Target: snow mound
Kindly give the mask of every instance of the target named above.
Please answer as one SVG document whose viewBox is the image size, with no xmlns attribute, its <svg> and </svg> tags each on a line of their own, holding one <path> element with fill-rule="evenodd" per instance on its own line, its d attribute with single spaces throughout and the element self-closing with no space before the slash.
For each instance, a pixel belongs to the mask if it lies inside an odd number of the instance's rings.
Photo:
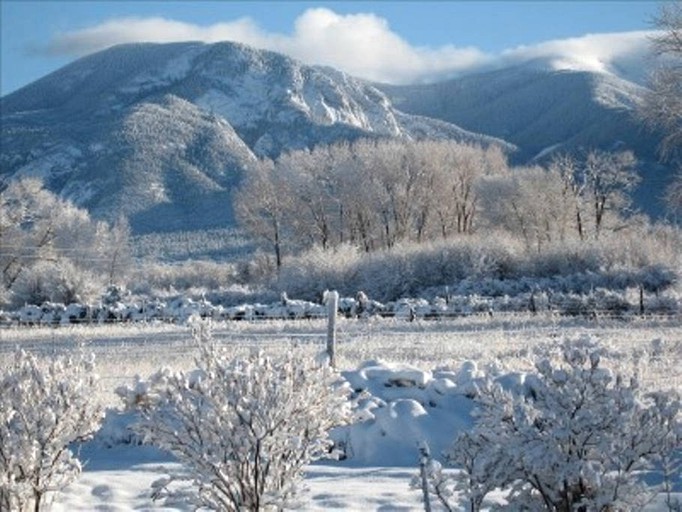
<svg viewBox="0 0 682 512">
<path fill-rule="evenodd" d="M 470 429 L 473 424 L 472 413 L 477 380 L 482 377 L 474 362 L 466 361 L 458 371 L 443 370 L 425 371 L 409 365 L 376 361 L 367 361 L 356 370 L 341 373 L 353 390 L 356 407 L 354 424 L 336 430 L 332 435 L 339 447 L 345 451 L 345 464 L 361 466 L 414 466 L 419 458 L 418 446 L 425 441 L 437 456 L 447 448 L 460 431 Z"/>
</svg>

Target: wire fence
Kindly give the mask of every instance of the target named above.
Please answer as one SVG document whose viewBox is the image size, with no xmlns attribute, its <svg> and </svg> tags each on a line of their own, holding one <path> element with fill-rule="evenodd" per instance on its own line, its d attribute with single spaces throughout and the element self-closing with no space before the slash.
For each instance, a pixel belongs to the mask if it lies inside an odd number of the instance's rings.
<svg viewBox="0 0 682 512">
<path fill-rule="evenodd" d="M 138 312 L 130 313 L 100 315 L 98 311 L 89 311 L 77 316 L 64 316 L 47 314 L 22 317 L 19 313 L 4 313 L 0 310 L 0 329 L 9 329 L 19 327 L 30 327 L 50 326 L 56 328 L 77 325 L 119 325 L 163 323 L 173 325 L 184 325 L 192 318 L 211 319 L 216 321 L 253 323 L 279 321 L 306 321 L 326 318 L 326 313 L 312 312 L 286 312 L 282 313 L 263 311 L 248 312 L 236 314 L 219 312 L 211 313 L 202 313 L 198 311 L 182 312 L 174 314 L 165 314 Z M 342 311 L 341 316 L 348 318 L 365 318 L 369 316 L 386 319 L 397 319 L 410 322 L 418 321 L 461 320 L 471 318 L 515 317 L 519 318 L 548 316 L 594 320 L 606 319 L 617 320 L 645 319 L 664 321 L 682 319 L 682 311 L 670 308 L 652 310 L 633 308 L 615 310 L 611 308 L 585 308 L 575 309 L 554 307 L 538 311 L 528 310 L 508 310 L 480 309 L 472 311 L 461 310 L 429 311 L 416 311 L 407 309 L 396 311 L 383 311 L 371 314 L 358 316 L 348 311 Z"/>
<path fill-rule="evenodd" d="M 590 319 L 542 314 L 506 313 L 492 316 L 482 315 L 434 320 L 397 318 L 339 319 L 337 336 L 339 367 L 349 369 L 370 360 L 385 360 L 424 368 L 457 367 L 465 360 L 477 361 L 481 366 L 497 361 L 506 367 L 520 371 L 532 370 L 530 358 L 534 346 L 544 343 L 553 343 L 565 337 L 594 336 L 627 355 L 621 362 L 639 366 L 642 377 L 654 387 L 682 389 L 682 320 L 678 316 L 618 318 L 601 317 Z M 17 348 L 49 356 L 70 353 L 81 348 L 95 355 L 103 384 L 110 387 L 132 381 L 136 375 L 147 375 L 165 366 L 177 369 L 192 369 L 199 345 L 192 333 L 193 325 L 151 323 L 145 324 L 127 324 L 17 327 L 0 330 L 0 367 L 8 362 Z M 255 350 L 273 354 L 296 351 L 313 358 L 324 351 L 327 339 L 325 318 L 293 321 L 279 320 L 240 322 L 212 322 L 211 340 L 237 356 Z"/>
</svg>

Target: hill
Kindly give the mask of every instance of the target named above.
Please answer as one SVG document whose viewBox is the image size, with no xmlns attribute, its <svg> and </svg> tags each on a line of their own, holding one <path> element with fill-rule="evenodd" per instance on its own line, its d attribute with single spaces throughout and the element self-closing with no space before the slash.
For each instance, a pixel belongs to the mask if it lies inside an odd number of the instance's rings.
<svg viewBox="0 0 682 512">
<path fill-rule="evenodd" d="M 0 180 L 5 181 L 23 176 L 39 176 L 51 190 L 89 210 L 95 217 L 113 220 L 122 214 L 129 218 L 135 234 L 233 227 L 231 192 L 259 157 L 275 157 L 284 151 L 361 138 L 441 138 L 504 146 L 516 164 L 544 162 L 556 151 L 629 148 L 637 154 L 644 180 L 635 194 L 637 207 L 656 217 L 662 212 L 659 196 L 673 173 L 656 162 L 657 137 L 644 131 L 632 111 L 645 90 L 636 77 L 643 75 L 641 58 L 603 71 L 571 66 L 559 69 L 550 58 L 536 58 L 434 84 L 399 86 L 372 84 L 327 67 L 308 66 L 283 55 L 228 42 L 211 44 L 187 43 L 121 45 L 84 57 L 0 100 L 2 119 L 2 153 L 0 157 Z"/>
<path fill-rule="evenodd" d="M 233 225 L 230 192 L 259 156 L 274 157 L 287 150 L 364 137 L 440 137 L 488 144 L 502 141 L 469 132 L 446 122 L 403 113 L 394 108 L 388 98 L 374 86 L 329 68 L 307 66 L 282 55 L 232 43 L 125 44 L 83 58 L 1 99 L 2 115 L 2 149 L 0 177 L 5 180 L 23 176 L 38 176 L 51 189 L 101 218 L 113 219 L 124 213 L 137 233 L 215 228 Z"/>
<path fill-rule="evenodd" d="M 431 117 L 455 124 L 469 130 L 488 134 L 511 142 L 519 149 L 513 156 L 513 161 L 518 164 L 545 162 L 558 152 L 579 152 L 597 148 L 608 150 L 623 148 L 632 149 L 639 160 L 643 181 L 635 194 L 637 205 L 651 215 L 658 216 L 661 212 L 659 196 L 671 178 L 671 171 L 659 164 L 656 152 L 659 137 L 645 130 L 635 114 L 635 108 L 646 89 L 640 84 L 608 71 L 592 71 L 579 68 L 557 69 L 552 59 L 538 58 L 526 62 L 433 84 L 405 86 L 379 85 L 396 107 L 407 113 Z"/>
</svg>

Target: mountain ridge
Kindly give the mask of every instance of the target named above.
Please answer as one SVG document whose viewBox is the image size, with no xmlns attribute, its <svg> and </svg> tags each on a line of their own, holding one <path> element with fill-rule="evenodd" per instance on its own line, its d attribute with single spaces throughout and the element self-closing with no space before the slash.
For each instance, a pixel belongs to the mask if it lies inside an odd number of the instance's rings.
<svg viewBox="0 0 682 512">
<path fill-rule="evenodd" d="M 640 144 L 639 153 L 653 154 L 654 141 L 638 142 L 632 135 L 634 125 L 622 122 L 641 88 L 625 80 L 601 83 L 604 106 L 595 101 L 597 88 L 588 81 L 596 75 L 560 71 L 552 74 L 528 64 L 523 72 L 504 69 L 425 86 L 388 86 L 366 82 L 329 67 L 309 66 L 283 55 L 234 43 L 158 43 L 122 44 L 78 60 L 0 99 L 3 150 L 0 159 L 0 180 L 37 175 L 52 190 L 86 208 L 98 218 L 112 219 L 127 214 L 136 233 L 221 227 L 235 224 L 229 196 L 258 157 L 276 157 L 283 151 L 366 137 L 409 138 L 446 138 L 485 145 L 500 144 L 518 161 L 528 161 L 552 147 L 566 148 L 603 131 L 600 146 L 624 138 L 618 130 Z M 538 113 L 552 101 L 553 91 L 570 91 L 572 101 L 557 102 L 544 116 Z M 583 112 L 572 124 L 557 121 L 565 112 Z M 563 133 L 547 129 L 552 120 L 565 127 Z M 528 103 L 529 96 L 535 100 L 534 111 Z M 543 94 L 549 98 L 544 104 L 538 100 Z M 566 76 L 576 83 L 566 85 Z"/>
<path fill-rule="evenodd" d="M 583 154 L 592 149 L 612 150 L 631 149 L 638 158 L 642 181 L 634 193 L 636 207 L 656 218 L 663 214 L 660 196 L 672 179 L 673 171 L 659 162 L 657 151 L 659 135 L 646 130 L 636 116 L 636 107 L 646 90 L 643 86 L 620 77 L 609 71 L 592 72 L 579 69 L 554 69 L 553 58 L 537 58 L 505 68 L 488 71 L 432 84 L 409 86 L 376 85 L 405 113 L 436 118 L 471 131 L 484 133 L 506 140 L 520 149 L 510 156 L 515 164 L 546 163 L 553 155 L 563 152 Z"/>
</svg>

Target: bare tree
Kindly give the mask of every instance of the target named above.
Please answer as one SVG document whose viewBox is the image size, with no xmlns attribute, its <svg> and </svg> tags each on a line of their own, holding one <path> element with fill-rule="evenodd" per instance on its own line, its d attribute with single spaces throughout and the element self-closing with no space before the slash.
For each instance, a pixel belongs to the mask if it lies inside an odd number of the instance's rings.
<svg viewBox="0 0 682 512">
<path fill-rule="evenodd" d="M 109 249 L 104 255 L 107 266 L 107 272 L 109 284 L 114 283 L 116 277 L 124 274 L 131 260 L 130 243 L 131 230 L 126 217 L 120 216 L 108 232 L 106 238 L 108 243 Z"/>
<path fill-rule="evenodd" d="M 235 192 L 234 201 L 236 214 L 241 223 L 254 235 L 264 241 L 271 246 L 275 256 L 277 270 L 281 267 L 284 249 L 287 242 L 287 232 L 291 215 L 291 195 L 288 189 L 288 184 L 277 174 L 274 163 L 270 160 L 263 160 L 251 169 L 244 182 Z"/>
<path fill-rule="evenodd" d="M 585 181 L 580 179 L 580 164 L 576 158 L 569 154 L 562 154 L 556 156 L 550 164 L 549 169 L 560 176 L 564 185 L 562 193 L 565 200 L 569 202 L 574 212 L 575 228 L 581 241 L 585 239 L 585 227 L 583 217 L 583 197 L 585 189 Z"/>
<path fill-rule="evenodd" d="M 615 153 L 593 150 L 587 155 L 584 166 L 584 177 L 587 190 L 590 195 L 593 210 L 595 231 L 595 238 L 599 237 L 604 224 L 605 216 L 608 211 L 614 211 L 618 214 L 624 213 L 631 203 L 631 199 L 628 193 L 639 183 L 640 179 L 636 169 L 637 161 L 632 151 L 623 151 Z"/>
<path fill-rule="evenodd" d="M 652 75 L 649 82 L 649 90 L 639 108 L 639 114 L 649 127 L 662 130 L 664 136 L 660 147 L 662 158 L 679 163 L 682 156 L 682 1 L 663 3 L 658 14 L 654 21 L 660 32 L 653 39 L 654 50 L 658 54 L 666 57 L 665 64 L 661 65 Z M 674 210 L 682 208 L 682 196 L 674 191 L 681 188 L 682 172 L 678 172 L 665 197 L 667 205 Z"/>
<path fill-rule="evenodd" d="M 324 250 L 330 248 L 341 242 L 342 206 L 339 199 L 338 164 L 337 160 L 343 152 L 343 146 L 319 146 L 310 151 L 306 150 L 295 151 L 282 155 L 275 163 L 277 173 L 288 180 L 292 195 L 291 200 L 294 204 L 293 210 L 298 213 L 292 219 L 294 236 L 302 241 L 303 245 L 320 244 Z"/>
<path fill-rule="evenodd" d="M 515 169 L 513 173 L 505 176 L 499 176 L 486 180 L 481 188 L 481 192 L 485 218 L 490 226 L 502 227 L 515 236 L 523 240 L 526 248 L 541 252 L 545 246 L 555 241 L 564 241 L 567 235 L 571 212 L 571 197 L 566 195 L 564 182 L 556 170 L 548 170 L 538 166 Z"/>
<path fill-rule="evenodd" d="M 474 230 L 480 202 L 478 186 L 482 177 L 500 173 L 507 169 L 506 156 L 495 146 L 485 149 L 472 145 L 461 144 L 447 141 L 425 143 L 424 151 L 435 175 L 434 183 L 429 192 L 434 202 L 434 207 L 441 237 L 446 238 L 452 234 L 468 234 Z"/>
<path fill-rule="evenodd" d="M 344 238 L 349 242 L 359 246 L 364 252 L 370 252 L 378 248 L 378 237 L 377 233 L 380 224 L 376 212 L 376 181 L 372 176 L 373 171 L 369 157 L 373 153 L 371 141 L 359 141 L 352 145 L 348 158 L 340 161 L 340 165 L 337 169 L 339 176 L 339 198 L 342 205 L 344 223 L 347 234 Z"/>
<path fill-rule="evenodd" d="M 665 135 L 661 148 L 665 156 L 670 156 L 679 152 L 682 147 L 682 1 L 663 3 L 654 24 L 662 31 L 653 38 L 655 53 L 669 57 L 665 64 L 660 66 L 653 74 L 650 81 L 650 91 L 646 96 L 640 110 L 643 119 L 653 126 L 663 128 Z"/>
<path fill-rule="evenodd" d="M 43 189 L 42 184 L 39 180 L 31 179 L 24 179 L 11 183 L 0 195 L 0 268 L 2 275 L 2 280 L 5 287 L 11 289 L 14 283 L 28 265 L 41 258 L 50 245 L 54 238 L 54 224 L 55 218 L 53 214 L 57 206 L 58 201 L 53 195 Z"/>
</svg>

